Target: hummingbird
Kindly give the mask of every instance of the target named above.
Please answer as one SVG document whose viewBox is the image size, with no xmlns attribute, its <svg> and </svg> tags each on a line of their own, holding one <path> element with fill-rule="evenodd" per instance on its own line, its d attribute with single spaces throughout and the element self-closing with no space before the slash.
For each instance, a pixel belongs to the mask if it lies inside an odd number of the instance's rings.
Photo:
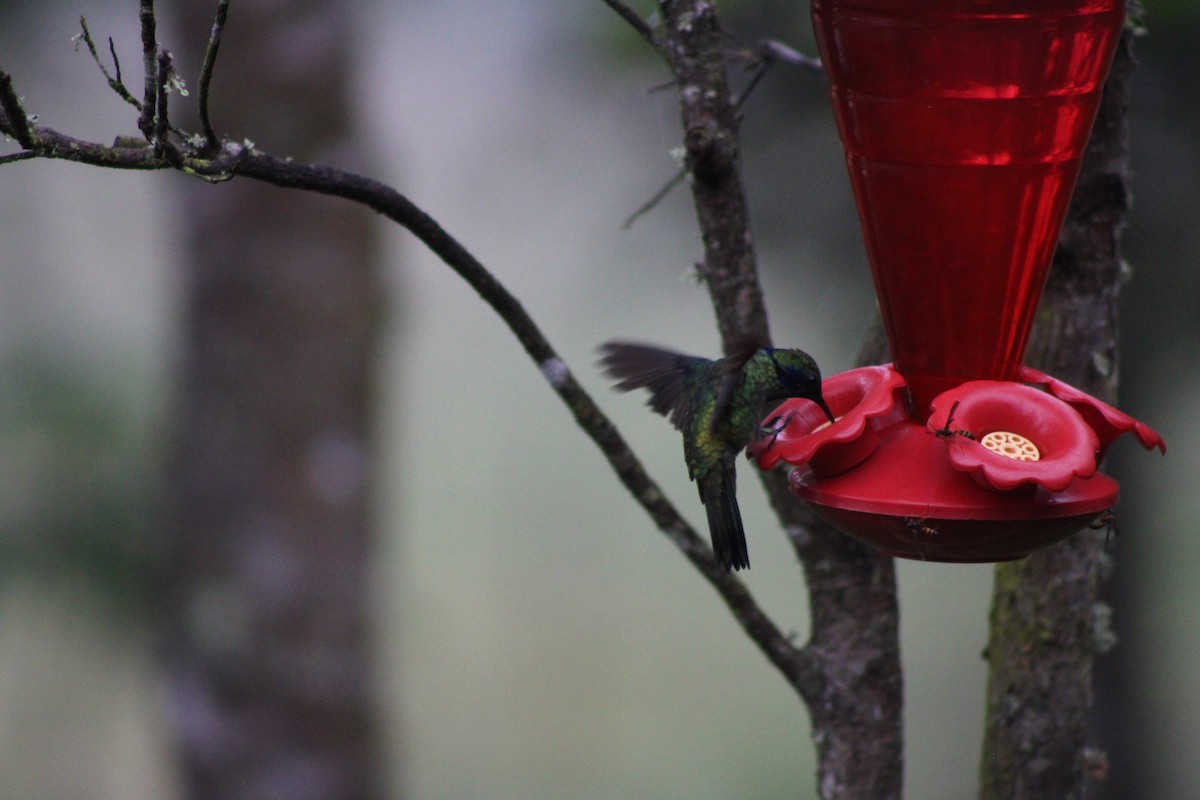
<svg viewBox="0 0 1200 800">
<path fill-rule="evenodd" d="M 701 502 L 705 506 L 713 548 L 718 560 L 728 571 L 749 568 L 748 550 L 736 497 L 735 457 L 762 432 L 760 425 L 767 403 L 802 397 L 816 403 L 833 422 L 835 418 L 823 399 L 819 369 L 813 358 L 801 350 L 768 348 L 752 338 L 731 342 L 728 355 L 717 360 L 691 356 L 645 344 L 613 340 L 602 344 L 599 364 L 609 376 L 619 381 L 613 388 L 622 392 L 645 388 L 652 394 L 646 405 L 669 420 L 683 434 L 685 459 L 690 478 L 697 483 Z"/>
</svg>

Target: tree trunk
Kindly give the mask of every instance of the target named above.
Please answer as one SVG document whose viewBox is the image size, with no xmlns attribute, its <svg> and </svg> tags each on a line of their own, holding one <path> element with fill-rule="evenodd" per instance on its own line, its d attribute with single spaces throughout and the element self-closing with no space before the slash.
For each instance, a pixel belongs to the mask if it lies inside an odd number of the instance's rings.
<svg viewBox="0 0 1200 800">
<path fill-rule="evenodd" d="M 381 796 L 379 727 L 375 722 L 367 637 L 370 471 L 372 463 L 369 417 L 372 357 L 378 331 L 381 289 L 374 256 L 373 215 L 359 206 L 305 192 L 283 191 L 246 179 L 213 186 L 191 183 L 180 216 L 186 230 L 185 323 L 171 492 L 175 501 L 166 644 L 173 716 L 191 797 L 346 800 Z M 345 5 L 328 0 L 233 3 L 213 86 L 215 130 L 305 160 L 346 164 L 358 147 L 349 100 L 352 43 Z M 178 40 L 197 46 L 179 57 L 181 74 L 195 75 L 216 3 L 182 3 Z"/>
<path fill-rule="evenodd" d="M 1092 702 L 1092 668 L 1095 652 L 1109 637 L 1102 625 L 1107 615 L 1098 614 L 1097 586 L 1104 555 L 1105 532 L 1086 530 L 1059 544 L 1034 553 L 1023 560 L 997 565 L 988 651 L 989 673 L 980 796 L 985 800 L 1082 799 L 1089 777 L 1101 777 L 1106 767 L 1103 754 L 1087 746 L 1086 721 Z M 1127 158 L 1127 123 L 1133 39 L 1128 26 L 1119 46 L 1059 244 L 1030 345 L 1027 362 L 1105 401 L 1115 402 L 1117 374 L 1117 305 L 1122 269 L 1118 243 L 1129 205 Z"/>
</svg>

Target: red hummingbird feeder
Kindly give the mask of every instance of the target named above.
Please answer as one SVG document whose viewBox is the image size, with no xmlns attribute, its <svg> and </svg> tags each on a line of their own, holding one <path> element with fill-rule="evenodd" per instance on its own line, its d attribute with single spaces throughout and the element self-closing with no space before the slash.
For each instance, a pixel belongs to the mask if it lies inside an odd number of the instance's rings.
<svg viewBox="0 0 1200 800">
<path fill-rule="evenodd" d="M 895 556 L 940 561 L 997 561 L 1017 558 L 1082 529 L 1117 504 L 1118 483 L 1096 469 L 1113 438 L 1131 431 L 1145 448 L 1166 448 L 1159 434 L 1126 414 L 1022 363 L 1034 316 L 1124 20 L 1125 0 L 812 0 L 812 16 L 857 204 L 893 364 L 844 372 L 824 380 L 823 392 L 838 421 L 831 424 L 810 401 L 790 400 L 772 414 L 788 424 L 750 448 L 762 469 L 792 463 L 791 489 L 837 529 Z"/>
</svg>

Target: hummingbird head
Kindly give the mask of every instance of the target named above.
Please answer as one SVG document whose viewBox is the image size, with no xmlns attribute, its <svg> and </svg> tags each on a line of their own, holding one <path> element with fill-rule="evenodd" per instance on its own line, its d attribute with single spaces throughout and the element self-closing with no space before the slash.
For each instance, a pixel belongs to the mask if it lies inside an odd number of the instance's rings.
<svg viewBox="0 0 1200 800">
<path fill-rule="evenodd" d="M 816 403 L 828 417 L 831 423 L 835 421 L 834 416 L 824 400 L 822 392 L 822 381 L 819 368 L 813 358 L 802 350 L 763 348 L 774 369 L 778 384 L 772 393 L 772 399 L 795 397 L 807 399 Z"/>
</svg>

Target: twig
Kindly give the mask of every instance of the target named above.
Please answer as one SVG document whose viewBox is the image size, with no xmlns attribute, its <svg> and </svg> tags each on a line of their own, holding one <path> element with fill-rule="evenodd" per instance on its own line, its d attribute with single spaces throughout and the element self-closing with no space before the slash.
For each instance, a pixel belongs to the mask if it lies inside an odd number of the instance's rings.
<svg viewBox="0 0 1200 800">
<path fill-rule="evenodd" d="M 773 39 L 764 39 L 759 41 L 755 49 L 755 53 L 759 60 L 766 62 L 782 61 L 812 72 L 824 74 L 824 67 L 819 58 L 808 56 L 783 43 Z"/>
<path fill-rule="evenodd" d="M 38 145 L 36 135 L 30 126 L 28 117 L 12 85 L 11 76 L 7 73 L 0 70 L 0 107 L 3 111 L 5 116 L 5 132 L 12 136 L 25 150 L 35 150 Z"/>
<path fill-rule="evenodd" d="M 619 0 L 603 0 L 603 2 L 613 10 L 647 42 L 656 50 L 661 51 L 661 45 L 654 29 L 645 22 L 643 18 L 625 4 Z"/>
<path fill-rule="evenodd" d="M 86 45 L 95 63 L 105 78 L 110 88 L 122 99 L 140 112 L 145 108 L 144 103 L 135 98 L 124 83 L 119 58 L 112 38 L 108 37 L 108 49 L 113 62 L 114 73 L 110 73 L 100 57 L 86 20 L 80 17 L 81 33 L 75 37 Z M 167 117 L 167 130 L 183 138 L 187 135 L 180 129 L 169 124 L 169 117 Z M 163 79 L 171 78 L 173 71 L 173 63 Z M 159 72 L 158 63 L 159 56 L 155 54 L 156 76 Z M 142 121 L 139 116 L 139 130 Z M 159 127 L 156 121 L 155 128 Z M 169 84 L 165 84 L 169 88 Z"/>
<path fill-rule="evenodd" d="M 622 230 L 629 230 L 637 220 L 652 210 L 679 185 L 685 180 L 687 172 L 686 167 L 681 167 L 672 178 L 668 181 L 622 223 Z"/>
<path fill-rule="evenodd" d="M 210 120 L 209 111 L 209 97 L 210 83 L 212 78 L 229 7 L 229 0 L 219 0 L 215 19 L 212 26 L 198 81 L 198 113 L 201 126 L 208 150 L 215 151 L 220 145 Z"/>
<path fill-rule="evenodd" d="M 123 82 L 121 74 L 120 63 L 111 36 L 108 40 L 109 51 L 113 60 L 115 75 L 109 72 L 107 68 L 100 58 L 86 20 L 82 15 L 80 19 L 81 33 L 78 38 L 84 42 L 95 63 L 102 73 L 111 89 L 127 102 L 140 112 L 144 105 L 133 97 Z"/>
<path fill-rule="evenodd" d="M 766 61 L 760 61 L 752 68 L 753 72 L 748 83 L 732 101 L 733 106 L 740 112 L 745 105 L 751 95 L 768 72 L 773 63 Z"/>
<path fill-rule="evenodd" d="M 772 39 L 762 39 L 752 48 L 743 46 L 738 55 L 748 61 L 747 68 L 752 74 L 750 80 L 734 101 L 734 106 L 740 110 L 765 76 L 776 63 L 782 62 L 798 66 L 806 70 L 823 74 L 824 70 L 820 60 L 803 54 L 783 43 Z"/>
<path fill-rule="evenodd" d="M 214 183 L 232 179 L 239 164 L 249 157 L 252 151 L 250 146 L 227 142 L 215 156 L 201 156 L 172 149 L 157 155 L 153 147 L 134 137 L 118 137 L 111 146 L 76 138 L 47 127 L 36 127 L 33 134 L 36 140 L 33 147 L 5 157 L 5 161 L 19 161 L 38 157 L 73 162 L 114 169 L 149 171 L 176 169 L 190 176 Z M 16 137 L 13 128 L 5 114 L 0 114 L 0 133 Z"/>
<path fill-rule="evenodd" d="M 36 152 L 31 150 L 23 150 L 21 151 L 0 156 L 0 165 L 37 158 L 40 155 Z"/>
<path fill-rule="evenodd" d="M 157 80 L 158 68 L 156 29 L 156 18 L 153 0 L 140 0 L 139 14 L 144 74 L 144 86 L 142 106 L 138 122 L 138 126 L 149 142 L 153 142 L 155 135 L 155 125 L 156 101 L 158 94 Z"/>
<path fill-rule="evenodd" d="M 168 130 L 169 121 L 168 102 L 168 82 L 173 70 L 170 53 L 164 49 L 159 51 L 157 58 L 155 112 L 154 119 L 154 136 L 152 141 L 156 156 L 162 157 L 169 151 Z"/>
<path fill-rule="evenodd" d="M 110 55 L 113 61 L 116 82 L 123 87 L 123 82 L 119 57 L 116 50 L 113 39 L 110 35 L 107 39 Z M 134 100 L 131 96 L 129 99 Z"/>
</svg>

